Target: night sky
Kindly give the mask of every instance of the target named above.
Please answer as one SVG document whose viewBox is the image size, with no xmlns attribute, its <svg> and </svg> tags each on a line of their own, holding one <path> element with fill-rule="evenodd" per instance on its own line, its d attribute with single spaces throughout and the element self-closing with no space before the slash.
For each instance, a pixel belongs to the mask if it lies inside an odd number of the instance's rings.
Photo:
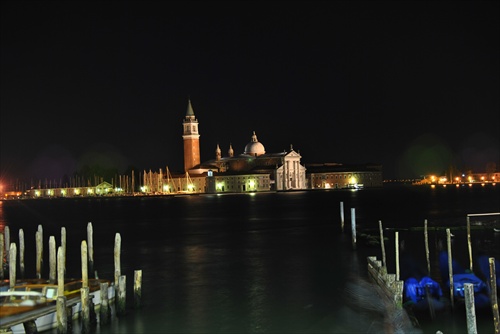
<svg viewBox="0 0 500 334">
<path fill-rule="evenodd" d="M 166 169 L 181 171 L 183 167 L 182 123 L 189 98 L 199 122 L 201 161 L 213 160 L 217 143 L 225 156 L 231 142 L 236 154 L 242 153 L 254 130 L 268 153 L 281 152 L 292 147 L 302 155 L 302 164 L 323 162 L 383 164 L 383 179 L 412 178 L 431 173 L 442 173 L 451 165 L 484 173 L 487 163 L 494 162 L 500 168 L 499 1 L 377 1 L 279 2 L 103 1 L 1 1 L 0 131 L 0 177 L 5 179 L 58 178 L 93 164 L 125 170 L 132 166 L 136 171 Z"/>
</svg>

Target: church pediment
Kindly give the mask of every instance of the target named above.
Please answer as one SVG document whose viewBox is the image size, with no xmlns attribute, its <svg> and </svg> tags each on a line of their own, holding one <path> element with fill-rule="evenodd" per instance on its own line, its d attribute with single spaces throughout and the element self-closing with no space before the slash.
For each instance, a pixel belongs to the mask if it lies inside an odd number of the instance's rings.
<svg viewBox="0 0 500 334">
<path fill-rule="evenodd" d="M 288 152 L 286 155 L 286 157 L 300 157 L 302 156 L 298 153 L 292 150 L 293 151 Z"/>
</svg>

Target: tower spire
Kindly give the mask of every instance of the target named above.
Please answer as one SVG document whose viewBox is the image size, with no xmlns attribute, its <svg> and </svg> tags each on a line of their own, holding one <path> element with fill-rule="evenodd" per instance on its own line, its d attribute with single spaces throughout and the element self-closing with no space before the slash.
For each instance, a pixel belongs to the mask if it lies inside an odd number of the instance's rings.
<svg viewBox="0 0 500 334">
<path fill-rule="evenodd" d="M 187 109 L 186 116 L 194 117 L 194 113 L 190 99 L 188 97 L 188 104 Z"/>
</svg>

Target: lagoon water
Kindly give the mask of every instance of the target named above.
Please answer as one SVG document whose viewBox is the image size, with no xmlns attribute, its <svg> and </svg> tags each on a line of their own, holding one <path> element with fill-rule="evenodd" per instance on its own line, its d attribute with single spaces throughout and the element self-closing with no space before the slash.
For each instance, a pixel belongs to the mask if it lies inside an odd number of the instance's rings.
<svg viewBox="0 0 500 334">
<path fill-rule="evenodd" d="M 449 226 L 454 234 L 453 254 L 464 266 L 468 267 L 468 255 L 465 227 L 467 213 L 500 212 L 500 186 L 486 186 L 438 188 L 403 186 L 387 186 L 381 189 L 306 191 L 279 193 L 103 198 L 17 200 L 0 202 L 0 231 L 9 226 L 11 242 L 17 242 L 20 228 L 24 231 L 26 247 L 26 277 L 35 277 L 35 235 L 38 225 L 42 225 L 44 240 L 44 263 L 42 275 L 48 276 L 48 237 L 54 235 L 59 246 L 62 226 L 67 230 L 67 276 L 80 276 L 80 244 L 87 236 L 87 223 L 93 223 L 94 268 L 102 278 L 114 278 L 113 255 L 115 234 L 121 235 L 121 273 L 127 277 L 127 316 L 113 317 L 111 324 L 96 328 L 96 333 L 385 333 L 398 326 L 402 333 L 435 333 L 438 329 L 445 333 L 466 333 L 465 315 L 460 312 L 443 315 L 432 321 L 421 318 L 418 329 L 400 321 L 396 324 L 383 310 L 369 311 L 369 302 L 378 299 L 373 291 L 363 290 L 364 284 L 357 279 L 366 279 L 366 256 L 376 256 L 381 259 L 381 246 L 370 246 L 363 242 L 363 234 L 378 234 L 378 225 L 381 220 L 385 229 L 388 272 L 395 273 L 394 236 L 397 230 L 405 251 L 413 255 L 417 264 L 426 268 L 423 232 L 409 229 L 422 226 L 426 218 L 430 227 Z M 500 236 L 489 227 L 472 232 L 473 253 L 484 252 L 500 259 Z M 132 309 L 134 270 L 142 270 L 142 304 L 140 309 Z M 446 240 L 445 231 L 439 230 L 430 232 L 432 273 L 437 275 L 435 263 L 439 243 Z M 480 333 L 493 332 L 493 317 L 478 313 L 478 328 Z M 351 209 L 354 209 L 358 231 L 358 243 L 355 251 L 351 244 Z M 498 224 L 499 216 L 473 218 L 474 223 Z M 340 227 L 340 201 L 344 205 L 345 221 L 344 233 Z M 354 287 L 364 297 L 363 301 L 355 300 L 350 293 Z"/>
</svg>

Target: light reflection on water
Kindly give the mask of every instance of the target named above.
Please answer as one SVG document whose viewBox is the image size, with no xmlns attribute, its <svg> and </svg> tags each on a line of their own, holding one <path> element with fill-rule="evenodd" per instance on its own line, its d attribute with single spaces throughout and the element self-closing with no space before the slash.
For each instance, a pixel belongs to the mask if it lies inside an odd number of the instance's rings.
<svg viewBox="0 0 500 334">
<path fill-rule="evenodd" d="M 127 276 L 128 315 L 115 319 L 110 326 L 96 329 L 98 333 L 240 333 L 244 332 L 275 333 L 316 333 L 383 332 L 384 312 L 369 312 L 361 305 L 352 305 L 353 299 L 346 295 L 346 287 L 353 282 L 361 292 L 362 283 L 357 283 L 355 278 L 366 277 L 366 256 L 380 256 L 380 249 L 359 245 L 356 251 L 351 250 L 349 208 L 355 207 L 360 228 L 373 228 L 381 218 L 385 226 L 401 228 L 423 223 L 423 217 L 428 217 L 431 223 L 464 219 L 463 211 L 492 209 L 499 192 L 477 202 L 464 194 L 452 194 L 453 201 L 447 201 L 444 191 L 429 194 L 411 191 L 303 192 L 284 194 L 261 194 L 254 196 L 206 196 L 163 198 L 28 201 L 0 211 L 15 237 L 19 228 L 24 228 L 27 236 L 27 267 L 34 268 L 34 247 L 31 241 L 38 224 L 43 224 L 45 239 L 54 234 L 57 240 L 62 225 L 67 228 L 70 257 L 78 259 L 80 242 L 85 236 L 87 222 L 92 222 L 94 231 L 95 265 L 100 277 L 113 277 L 113 244 L 115 232 L 122 235 L 122 273 Z M 133 272 L 137 268 L 143 270 L 143 309 L 131 310 Z M 440 328 L 444 333 L 463 332 L 462 317 L 457 322 L 448 319 L 428 325 L 427 329 L 434 333 Z M 424 254 L 422 237 L 401 231 L 400 237 L 417 254 Z M 339 201 L 345 202 L 346 228 L 344 235 L 339 232 Z M 389 268 L 394 268 L 394 244 L 389 241 L 386 245 Z M 499 242 L 489 234 L 483 234 L 479 243 L 495 247 Z M 77 276 L 79 271 L 78 261 L 70 261 L 73 266 L 67 270 Z M 464 239 L 463 233 L 456 232 L 455 243 L 461 244 Z M 386 236 L 393 240 L 393 230 L 388 230 Z M 467 247 L 456 247 L 459 252 L 465 252 Z M 448 218 L 443 212 L 452 214 Z"/>
</svg>

